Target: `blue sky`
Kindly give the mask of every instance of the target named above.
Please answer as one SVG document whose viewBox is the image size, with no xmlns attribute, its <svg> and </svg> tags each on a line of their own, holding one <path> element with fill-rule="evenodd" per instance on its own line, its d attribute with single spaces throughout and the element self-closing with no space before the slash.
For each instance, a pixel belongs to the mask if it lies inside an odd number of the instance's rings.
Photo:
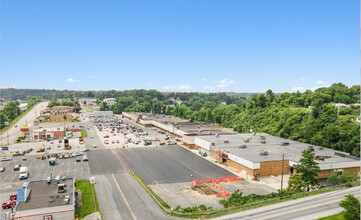
<svg viewBox="0 0 361 220">
<path fill-rule="evenodd" d="M 163 91 L 189 91 L 212 92 L 226 91 L 243 92 L 264 92 L 269 88 L 276 92 L 310 89 L 341 82 L 349 86 L 360 83 L 360 13 L 359 0 L 300 0 L 296 1 L 284 0 L 228 0 L 224 1 L 204 0 L 119 1 L 97 0 L 3 0 L 1 6 L 1 87 L 91 90 L 157 89 Z"/>
</svg>

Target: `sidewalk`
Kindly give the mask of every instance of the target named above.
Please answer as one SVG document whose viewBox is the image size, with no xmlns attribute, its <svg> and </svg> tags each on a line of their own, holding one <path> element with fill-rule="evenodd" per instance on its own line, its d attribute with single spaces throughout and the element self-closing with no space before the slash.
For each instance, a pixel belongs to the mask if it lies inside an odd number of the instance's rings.
<svg viewBox="0 0 361 220">
<path fill-rule="evenodd" d="M 101 217 L 99 212 L 94 212 L 96 213 L 93 213 L 89 215 L 88 215 L 82 220 L 101 220 Z"/>
</svg>

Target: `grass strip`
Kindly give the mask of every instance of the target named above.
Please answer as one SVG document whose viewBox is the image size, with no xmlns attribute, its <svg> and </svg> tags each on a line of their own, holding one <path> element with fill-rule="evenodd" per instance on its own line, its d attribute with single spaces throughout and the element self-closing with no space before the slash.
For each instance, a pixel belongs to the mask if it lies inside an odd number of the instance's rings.
<svg viewBox="0 0 361 220">
<path fill-rule="evenodd" d="M 82 205 L 75 208 L 75 216 L 81 219 L 90 214 L 95 212 L 95 210 L 99 212 L 100 212 L 100 210 L 95 190 L 94 186 L 90 184 L 90 182 L 86 180 L 78 180 L 80 181 L 76 181 L 76 189 L 80 191 L 81 191 L 81 193 Z M 96 207 L 94 207 L 94 202 L 92 193 L 92 189 L 93 189 Z"/>
</svg>

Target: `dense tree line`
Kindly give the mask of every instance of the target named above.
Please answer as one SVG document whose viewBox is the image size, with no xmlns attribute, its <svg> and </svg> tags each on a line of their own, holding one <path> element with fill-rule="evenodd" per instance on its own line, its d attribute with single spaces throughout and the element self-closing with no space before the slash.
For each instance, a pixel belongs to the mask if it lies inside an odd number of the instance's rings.
<svg viewBox="0 0 361 220">
<path fill-rule="evenodd" d="M 360 102 L 360 86 L 356 85 L 349 88 L 341 83 L 337 83 L 327 88 L 320 88 L 315 91 L 308 90 L 303 93 L 299 92 L 291 93 L 286 92 L 279 95 L 274 94 L 271 89 L 261 94 L 254 94 L 246 99 L 234 96 L 230 97 L 223 93 L 170 93 L 166 94 L 153 90 L 132 90 L 120 92 L 110 91 L 102 94 L 102 97 L 110 97 L 118 94 L 117 105 L 109 106 L 103 101 L 100 106 L 101 110 L 112 110 L 116 113 L 135 111 L 142 112 L 162 113 L 188 119 L 194 122 L 212 122 L 229 128 L 233 128 L 238 132 L 247 132 L 251 129 L 256 132 L 265 132 L 277 136 L 343 151 L 360 156 L 360 124 L 354 120 L 360 114 L 360 105 L 352 105 L 347 108 L 343 107 L 338 110 L 332 103 L 339 103 L 352 104 Z M 183 101 L 181 105 L 176 105 L 170 98 L 179 98 Z M 227 105 L 222 105 L 221 102 L 227 102 Z"/>
</svg>

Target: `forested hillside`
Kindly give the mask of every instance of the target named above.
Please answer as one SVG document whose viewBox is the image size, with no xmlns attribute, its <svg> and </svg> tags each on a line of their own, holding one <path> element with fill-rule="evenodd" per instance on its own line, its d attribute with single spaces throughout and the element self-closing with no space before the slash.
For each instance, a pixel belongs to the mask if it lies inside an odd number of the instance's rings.
<svg viewBox="0 0 361 220">
<path fill-rule="evenodd" d="M 356 156 L 360 156 L 360 124 L 354 120 L 360 115 L 360 105 L 350 105 L 350 107 L 342 107 L 338 110 L 332 103 L 356 104 L 360 102 L 360 85 L 349 87 L 339 83 L 327 88 L 320 88 L 313 92 L 309 90 L 303 92 L 289 93 L 285 92 L 278 96 L 270 90 L 263 94 L 254 94 L 246 99 L 232 96 L 228 96 L 224 93 L 205 94 L 201 93 L 184 93 L 164 94 L 154 90 L 133 90 L 114 93 L 110 92 L 102 93 L 102 97 L 118 97 L 116 105 L 109 107 L 105 102 L 101 102 L 101 110 L 113 110 L 116 114 L 125 111 L 131 111 L 148 112 L 169 114 L 190 120 L 194 122 L 213 122 L 229 128 L 233 128 L 239 132 L 249 132 L 251 128 L 256 132 L 265 132 L 274 135 L 299 141 L 344 151 Z M 170 98 L 175 97 L 183 101 L 180 105 L 175 105 Z M 221 102 L 227 102 L 227 105 L 222 105 Z"/>
</svg>

